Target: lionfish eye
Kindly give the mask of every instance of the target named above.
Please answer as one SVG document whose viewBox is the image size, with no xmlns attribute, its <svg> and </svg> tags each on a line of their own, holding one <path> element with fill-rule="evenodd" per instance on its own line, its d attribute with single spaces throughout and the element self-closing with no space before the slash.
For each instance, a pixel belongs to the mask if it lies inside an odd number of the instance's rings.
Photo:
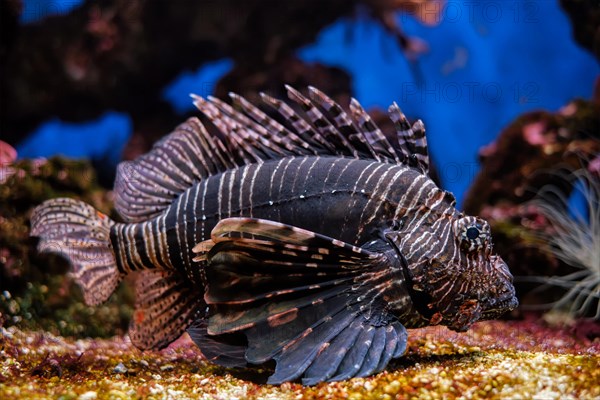
<svg viewBox="0 0 600 400">
<path fill-rule="evenodd" d="M 474 240 L 479 236 L 480 232 L 478 228 L 474 227 L 469 227 L 466 231 L 466 235 L 468 239 L 473 240 Z"/>
<path fill-rule="evenodd" d="M 467 251 L 473 251 L 482 249 L 488 246 L 490 242 L 490 231 L 489 224 L 484 220 L 474 217 L 465 217 L 458 219 L 455 223 L 455 232 L 460 242 L 461 246 Z"/>
</svg>

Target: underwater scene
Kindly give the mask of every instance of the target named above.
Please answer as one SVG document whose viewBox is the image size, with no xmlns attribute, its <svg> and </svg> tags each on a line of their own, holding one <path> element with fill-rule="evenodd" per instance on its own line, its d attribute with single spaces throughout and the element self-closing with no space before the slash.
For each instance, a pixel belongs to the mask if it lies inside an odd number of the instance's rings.
<svg viewBox="0 0 600 400">
<path fill-rule="evenodd" d="M 130 0 L 1 0 L 0 175 L 0 399 L 600 399 L 600 6 L 596 0 L 294 0 L 152 1 Z"/>
</svg>

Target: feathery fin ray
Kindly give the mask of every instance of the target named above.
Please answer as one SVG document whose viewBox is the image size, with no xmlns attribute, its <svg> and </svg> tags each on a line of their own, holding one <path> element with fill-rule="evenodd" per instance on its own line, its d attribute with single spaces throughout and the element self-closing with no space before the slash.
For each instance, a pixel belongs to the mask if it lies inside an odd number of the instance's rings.
<svg viewBox="0 0 600 400">
<path fill-rule="evenodd" d="M 207 331 L 208 327 L 208 321 L 204 318 L 197 318 L 187 329 L 187 331 L 193 341 L 199 348 L 206 359 L 214 363 L 227 367 L 244 367 L 248 364 L 245 357 L 247 346 L 244 335 L 236 333 L 226 335 L 214 336 L 209 335 Z"/>
<path fill-rule="evenodd" d="M 206 305 L 200 292 L 196 289 L 190 287 L 188 281 L 184 280 L 177 272 L 155 269 L 136 272 L 135 281 L 135 293 L 136 297 L 135 308 L 129 327 L 129 335 L 133 344 L 139 349 L 162 349 L 182 335 L 190 323 L 203 315 Z"/>
<path fill-rule="evenodd" d="M 105 215 L 97 211 L 91 206 L 83 202 L 68 198 L 55 198 L 44 202 L 35 208 L 31 217 L 31 236 L 39 237 L 38 252 L 50 252 L 62 255 L 68 260 L 71 266 L 70 275 L 81 288 L 86 304 L 91 305 L 97 305 L 107 300 L 116 288 L 122 277 L 121 273 L 117 269 L 115 257 L 110 242 L 110 228 L 115 223 Z"/>
<path fill-rule="evenodd" d="M 212 232 L 213 245 L 210 249 L 200 244 L 193 249 L 198 253 L 205 253 L 208 286 L 204 300 L 212 307 L 206 332 L 215 337 L 237 333 L 244 333 L 248 341 L 245 358 L 248 362 L 258 364 L 273 358 L 277 363 L 275 371 L 268 382 L 274 384 L 303 377 L 303 384 L 312 385 L 324 380 L 332 381 L 380 370 L 391 358 L 401 356 L 406 346 L 406 332 L 403 326 L 385 310 L 385 297 L 389 288 L 381 289 L 382 293 L 372 293 L 373 286 L 384 280 L 402 281 L 403 277 L 400 271 L 388 266 L 398 262 L 384 253 L 354 246 L 313 232 L 272 221 L 248 218 L 229 218 L 219 222 Z M 386 248 L 382 241 L 377 249 Z M 358 341 L 363 336 L 371 340 Z"/>
<path fill-rule="evenodd" d="M 355 98 L 350 102 L 350 114 L 346 113 L 336 102 L 314 87 L 309 87 L 309 99 L 290 86 L 286 86 L 289 98 L 298 105 L 302 113 L 280 100 L 261 93 L 262 101 L 279 113 L 290 128 L 276 121 L 240 95 L 231 92 L 232 106 L 212 97 L 204 98 L 192 94 L 196 106 L 222 134 L 223 139 L 210 135 L 198 118 L 190 118 L 172 133 L 156 143 L 150 152 L 133 161 L 126 161 L 119 164 L 115 184 L 115 208 L 127 222 L 138 222 L 155 216 L 169 206 L 176 197 L 196 182 L 234 167 L 292 156 L 325 155 L 370 159 L 386 163 L 406 163 L 428 174 L 429 164 L 424 125 L 420 120 L 411 126 L 395 103 L 389 108 L 390 117 L 396 126 L 397 143 L 390 143 Z"/>
</svg>

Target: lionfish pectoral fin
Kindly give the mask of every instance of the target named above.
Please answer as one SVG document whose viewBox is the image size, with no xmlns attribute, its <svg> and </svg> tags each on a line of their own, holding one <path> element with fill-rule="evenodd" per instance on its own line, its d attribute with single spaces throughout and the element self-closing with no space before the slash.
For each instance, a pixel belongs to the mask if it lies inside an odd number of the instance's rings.
<svg viewBox="0 0 600 400">
<path fill-rule="evenodd" d="M 269 383 L 276 384 L 302 377 L 304 384 L 311 385 L 323 381 L 338 380 L 360 375 L 364 376 L 381 370 L 391 358 L 401 356 L 406 346 L 406 331 L 391 315 L 387 315 L 379 288 L 361 283 L 367 275 L 374 278 L 366 280 L 384 285 L 389 275 L 385 272 L 390 261 L 382 253 L 374 252 L 313 232 L 271 221 L 246 218 L 224 219 L 213 229 L 212 238 L 215 244 L 207 254 L 207 288 L 204 299 L 212 307 L 206 333 L 217 336 L 234 333 L 244 333 L 249 344 L 244 358 L 250 363 L 259 364 L 274 358 L 277 364 L 274 374 L 269 378 Z"/>
<path fill-rule="evenodd" d="M 303 385 L 313 385 L 323 381 L 337 381 L 359 376 L 367 376 L 373 373 L 381 372 L 392 358 L 400 357 L 405 351 L 407 340 L 406 330 L 400 323 L 396 322 L 379 326 L 375 326 L 360 314 L 355 317 L 353 321 L 340 332 L 315 359 L 305 372 L 302 381 Z M 374 343 L 373 338 L 377 332 L 381 338 L 381 343 Z M 377 346 L 374 351 L 378 357 L 369 356 L 371 348 Z M 358 375 L 362 368 L 364 374 Z"/>
<path fill-rule="evenodd" d="M 210 239 L 197 243 L 192 250 L 197 256 L 193 258 L 193 262 L 204 263 L 206 262 L 207 255 L 210 250 L 214 246 L 214 242 Z"/>
<path fill-rule="evenodd" d="M 244 335 L 240 333 L 236 333 L 214 336 L 209 335 L 207 331 L 208 327 L 208 321 L 204 318 L 198 318 L 188 327 L 187 331 L 193 341 L 200 349 L 206 359 L 216 364 L 229 368 L 244 367 L 248 364 L 245 358 L 245 354 L 247 347 L 246 339 Z"/>
<path fill-rule="evenodd" d="M 129 335 L 133 344 L 140 349 L 161 348 L 165 347 L 182 335 L 190 324 L 200 316 L 204 315 L 206 307 L 201 292 L 191 287 L 186 279 L 176 271 L 154 270 L 143 270 L 135 273 L 135 290 L 136 294 L 135 309 L 130 322 Z"/>
</svg>

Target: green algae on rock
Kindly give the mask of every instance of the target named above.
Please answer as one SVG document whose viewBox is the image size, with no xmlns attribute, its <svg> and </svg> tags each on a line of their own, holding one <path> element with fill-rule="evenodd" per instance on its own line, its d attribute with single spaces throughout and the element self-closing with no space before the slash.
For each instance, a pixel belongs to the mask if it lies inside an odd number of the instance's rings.
<svg viewBox="0 0 600 400">
<path fill-rule="evenodd" d="M 37 255 L 29 235 L 29 220 L 32 207 L 44 200 L 58 196 L 71 196 L 86 200 L 108 214 L 112 209 L 111 193 L 97 184 L 95 172 L 89 162 L 55 157 L 47 159 L 21 160 L 5 168 L 0 187 L 0 207 L 2 211 L 0 218 L 0 325 L 17 325 L 23 328 L 47 330 L 58 334 L 83 337 L 88 336 L 108 337 L 125 331 L 131 314 L 132 297 L 126 285 L 122 286 L 117 295 L 102 307 L 94 308 L 85 306 L 80 292 L 65 275 L 67 264 L 62 258 L 50 255 Z"/>
</svg>

